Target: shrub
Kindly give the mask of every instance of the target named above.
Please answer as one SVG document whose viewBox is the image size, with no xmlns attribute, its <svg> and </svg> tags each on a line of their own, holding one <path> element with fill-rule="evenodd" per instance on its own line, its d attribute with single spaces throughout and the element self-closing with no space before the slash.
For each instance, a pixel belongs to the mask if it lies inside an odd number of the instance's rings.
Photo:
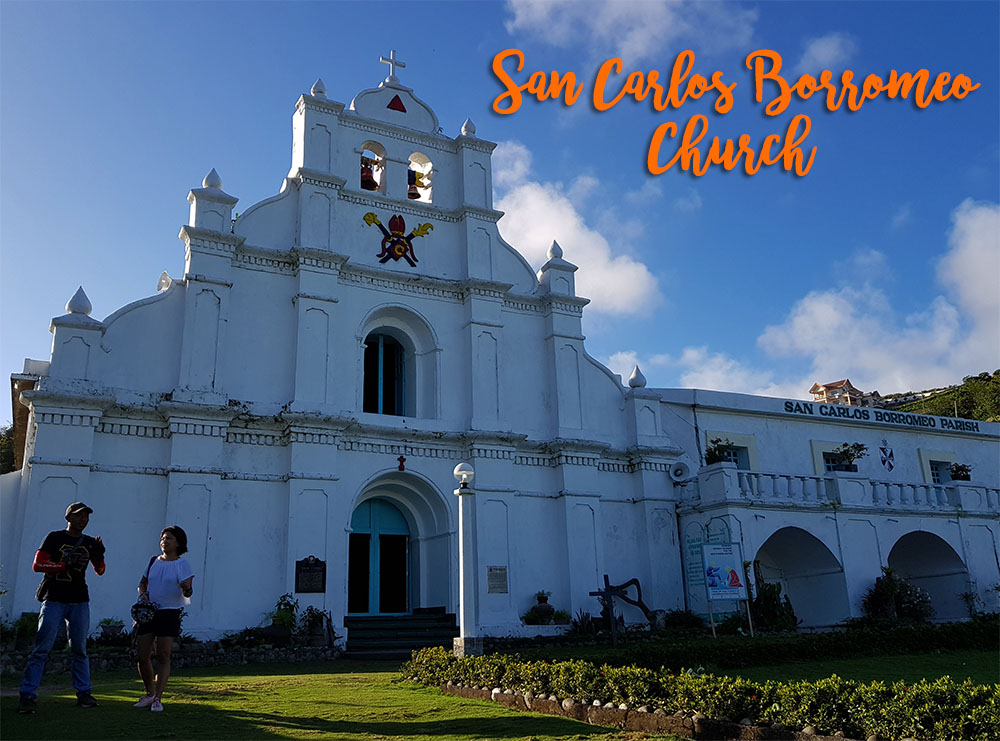
<svg viewBox="0 0 1000 741">
<path fill-rule="evenodd" d="M 859 443 L 847 443 L 845 442 L 830 452 L 843 464 L 851 465 L 862 458 L 867 456 L 868 450 L 866 445 Z"/>
<path fill-rule="evenodd" d="M 299 603 L 290 592 L 279 596 L 274 610 L 267 614 L 271 621 L 273 626 L 287 629 L 292 632 L 296 627 L 298 615 Z"/>
<path fill-rule="evenodd" d="M 15 635 L 17 644 L 22 645 L 29 645 L 34 642 L 38 627 L 39 613 L 24 612 L 13 624 L 13 628 Z"/>
<path fill-rule="evenodd" d="M 715 438 L 710 440 L 704 454 L 705 464 L 710 465 L 728 460 L 727 456 L 733 447 L 733 443 L 728 439 Z"/>
<path fill-rule="evenodd" d="M 684 610 L 675 609 L 666 611 L 662 618 L 662 625 L 666 628 L 675 628 L 689 630 L 700 630 L 705 628 L 705 622 L 703 618 L 689 610 Z"/>
<path fill-rule="evenodd" d="M 757 585 L 757 594 L 752 601 L 751 606 L 755 629 L 763 631 L 795 631 L 800 621 L 795 614 L 787 595 L 781 596 L 782 589 L 780 583 L 769 583 L 761 581 Z"/>
<path fill-rule="evenodd" d="M 716 624 L 716 631 L 718 635 L 731 636 L 749 634 L 749 622 L 746 616 L 743 612 L 732 612 Z"/>
<path fill-rule="evenodd" d="M 905 579 L 898 576 L 892 568 L 883 567 L 883 576 L 877 578 L 873 586 L 866 591 L 862 601 L 862 608 L 866 617 L 886 620 L 925 621 L 933 615 L 933 608 L 928 594 L 921 588 L 913 585 Z"/>
<path fill-rule="evenodd" d="M 847 630 L 812 634 L 757 635 L 752 641 L 748 636 L 733 635 L 678 641 L 655 639 L 632 643 L 613 653 L 609 651 L 606 661 L 619 665 L 631 664 L 653 668 L 665 667 L 676 673 L 687 667 L 705 666 L 735 668 L 764 665 L 799 660 L 817 660 L 867 655 L 920 653 L 974 648 L 986 650 L 1000 650 L 1000 619 L 994 618 L 949 624 L 913 623 L 904 625 L 860 619 L 847 622 Z M 745 624 L 746 616 L 735 612 L 730 620 L 738 627 Z"/>
<path fill-rule="evenodd" d="M 441 647 L 415 651 L 401 671 L 430 686 L 451 682 L 574 698 L 579 701 L 598 700 L 661 708 L 667 712 L 697 710 L 713 718 L 750 718 L 754 723 L 781 724 L 792 727 L 814 726 L 824 734 L 842 731 L 851 738 L 865 738 L 874 735 L 888 738 L 991 739 L 1000 725 L 1000 685 L 979 686 L 968 680 L 959 683 L 946 676 L 934 681 L 921 680 L 913 685 L 857 682 L 833 676 L 814 682 L 756 682 L 739 678 L 689 674 L 634 666 L 614 667 L 582 661 L 548 662 L 523 662 L 516 656 L 492 656 L 455 658 Z"/>
<path fill-rule="evenodd" d="M 591 635 L 596 633 L 596 627 L 590 614 L 581 608 L 578 611 L 576 617 L 571 620 L 570 633 L 585 635 Z"/>
</svg>

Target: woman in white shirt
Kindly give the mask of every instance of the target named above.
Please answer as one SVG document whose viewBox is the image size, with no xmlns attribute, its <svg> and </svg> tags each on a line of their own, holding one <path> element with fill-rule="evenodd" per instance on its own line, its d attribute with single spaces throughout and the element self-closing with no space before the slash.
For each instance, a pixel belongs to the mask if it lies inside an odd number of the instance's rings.
<svg viewBox="0 0 1000 741">
<path fill-rule="evenodd" d="M 194 575 L 190 565 L 181 555 L 187 552 L 187 535 L 180 526 L 169 526 L 162 531 L 160 537 L 161 555 L 152 559 L 138 586 L 141 601 L 157 604 L 153 620 L 137 626 L 138 671 L 145 687 L 145 695 L 133 706 L 137 708 L 149 707 L 154 713 L 163 711 L 162 694 L 170 673 L 170 661 L 173 641 L 180 636 L 182 607 L 190 603 Z M 151 660 L 154 640 L 159 671 L 155 676 Z"/>
</svg>

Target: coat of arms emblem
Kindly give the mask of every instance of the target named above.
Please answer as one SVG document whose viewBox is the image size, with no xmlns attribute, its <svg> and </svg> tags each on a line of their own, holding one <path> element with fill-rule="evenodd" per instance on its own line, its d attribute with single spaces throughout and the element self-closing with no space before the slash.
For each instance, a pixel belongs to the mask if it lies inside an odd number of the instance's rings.
<svg viewBox="0 0 1000 741">
<path fill-rule="evenodd" d="M 387 229 L 373 212 L 367 212 L 363 218 L 367 225 L 377 224 L 383 235 L 381 250 L 377 256 L 380 263 L 385 263 L 390 260 L 397 261 L 403 258 L 411 267 L 415 267 L 418 260 L 413 249 L 412 239 L 424 236 L 434 229 L 431 223 L 420 224 L 409 233 L 404 235 L 406 228 L 405 221 L 401 215 L 397 214 L 392 216 L 389 221 L 389 228 Z"/>
</svg>

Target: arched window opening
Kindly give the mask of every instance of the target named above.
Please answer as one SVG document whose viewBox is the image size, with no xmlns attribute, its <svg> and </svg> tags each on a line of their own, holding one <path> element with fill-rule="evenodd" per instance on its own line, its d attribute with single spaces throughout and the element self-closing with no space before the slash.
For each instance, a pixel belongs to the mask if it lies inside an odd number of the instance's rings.
<svg viewBox="0 0 1000 741">
<path fill-rule="evenodd" d="M 439 344 L 426 319 L 403 307 L 386 305 L 374 310 L 362 322 L 357 333 L 358 353 L 355 357 L 358 364 L 359 377 L 355 386 L 357 408 L 364 412 L 427 419 L 438 418 Z"/>
<path fill-rule="evenodd" d="M 383 191 L 385 152 L 384 148 L 376 142 L 368 141 L 363 144 L 360 159 L 360 188 L 368 191 Z"/>
<path fill-rule="evenodd" d="M 432 163 L 426 155 L 418 152 L 410 154 L 408 172 L 408 186 L 407 195 L 410 200 L 417 200 L 428 203 L 432 202 Z"/>
<path fill-rule="evenodd" d="M 363 412 L 401 416 L 407 415 L 407 353 L 403 345 L 392 335 L 381 333 L 372 333 L 365 339 L 364 363 Z"/>
</svg>

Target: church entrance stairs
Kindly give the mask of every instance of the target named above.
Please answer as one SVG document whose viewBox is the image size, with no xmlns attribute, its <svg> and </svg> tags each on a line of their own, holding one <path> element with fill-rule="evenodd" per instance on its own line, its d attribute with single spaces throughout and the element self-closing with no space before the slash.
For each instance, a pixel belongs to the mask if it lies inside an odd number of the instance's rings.
<svg viewBox="0 0 1000 741">
<path fill-rule="evenodd" d="M 452 647 L 452 638 L 460 635 L 455 616 L 441 608 L 419 608 L 409 615 L 349 616 L 344 619 L 347 632 L 346 650 L 341 657 L 348 659 L 409 659 L 412 650 L 432 646 Z"/>
</svg>

